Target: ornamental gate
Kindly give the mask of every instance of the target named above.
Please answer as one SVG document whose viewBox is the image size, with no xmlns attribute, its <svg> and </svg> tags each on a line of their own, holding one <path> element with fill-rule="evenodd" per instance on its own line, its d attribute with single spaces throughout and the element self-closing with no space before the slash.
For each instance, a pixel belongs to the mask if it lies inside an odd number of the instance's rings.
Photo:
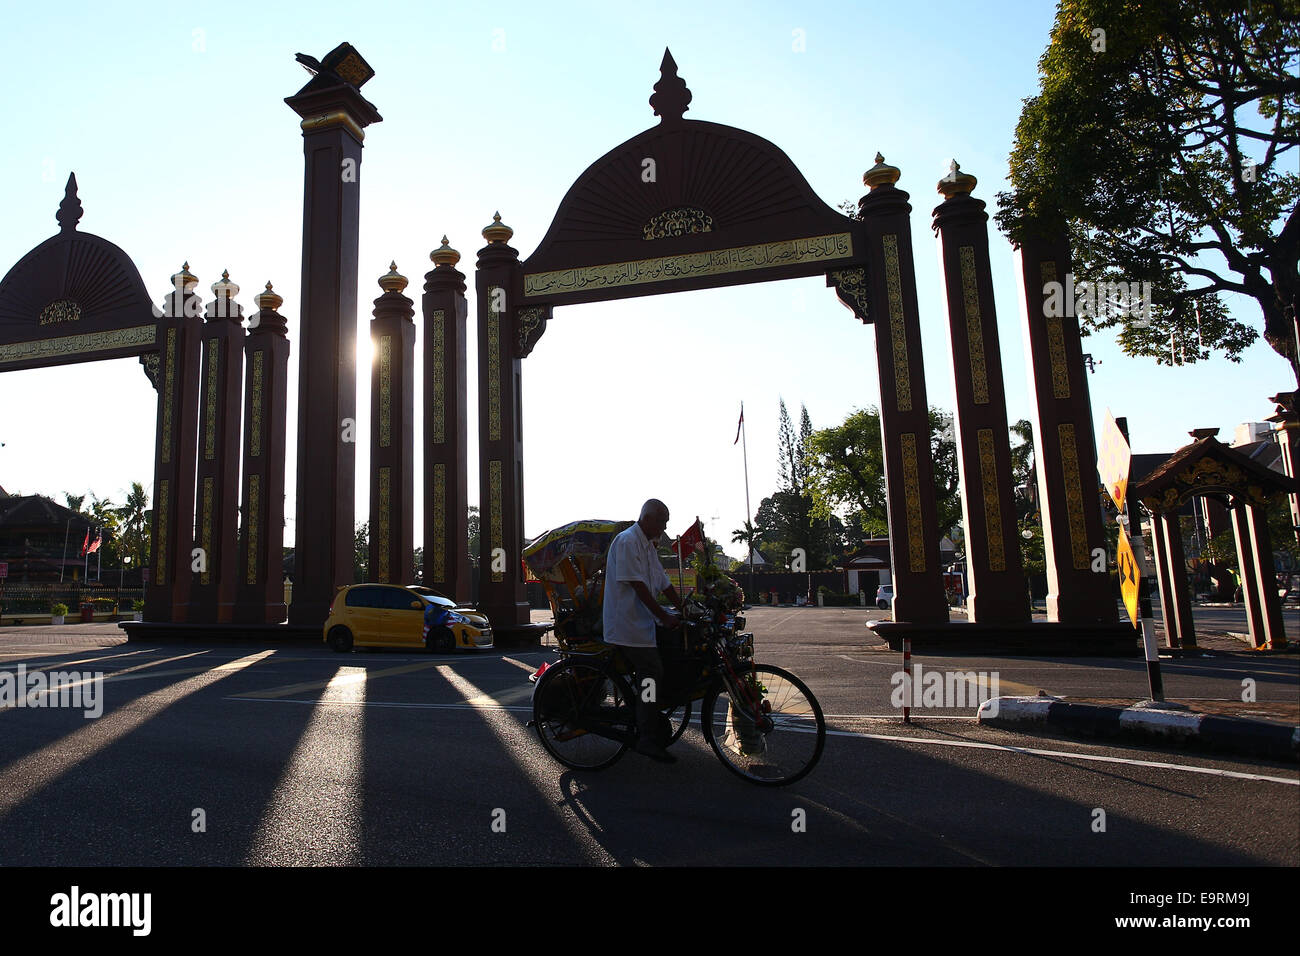
<svg viewBox="0 0 1300 956">
<path fill-rule="evenodd" d="M 826 207 L 786 155 L 776 145 L 741 129 L 683 118 L 693 97 L 666 50 L 650 103 L 660 123 L 611 150 L 588 168 L 568 191 L 538 249 L 522 263 L 499 216 L 482 232 L 489 244 L 478 252 L 476 281 L 479 334 L 481 555 L 480 603 L 499 626 L 519 626 L 529 620 L 520 555 L 523 535 L 522 361 L 537 344 L 557 306 L 821 274 L 859 321 L 874 325 L 897 622 L 940 625 L 948 620 L 939 556 L 931 442 L 907 194 L 895 186 L 901 173 L 877 155 L 855 218 Z M 1029 623 L 1013 502 L 1009 443 L 984 206 L 970 195 L 976 181 L 955 165 L 938 189 L 946 199 L 934 212 L 934 228 L 941 238 L 957 389 L 956 423 L 974 622 L 1011 625 Z M 1052 574 L 1051 617 L 1073 623 L 1106 623 L 1103 575 L 1089 575 L 1087 557 L 1103 541 L 1096 495 L 1095 461 L 1076 322 L 1042 314 L 1043 290 L 1026 278 L 1027 299 L 1049 324 L 1036 323 L 1034 363 L 1051 392 L 1037 395 L 1051 433 L 1039 451 L 1040 473 L 1062 505 L 1044 512 Z M 1023 251 L 1035 274 L 1068 270 L 1068 252 L 1045 245 Z M 495 548 L 506 550 L 505 570 L 488 571 Z"/>
<path fill-rule="evenodd" d="M 877 154 L 855 217 L 827 207 L 779 147 L 745 130 L 684 117 L 693 98 L 667 50 L 649 103 L 660 122 L 596 159 L 568 190 L 536 252 L 522 261 L 499 214 L 487 228 L 476 261 L 482 606 L 501 631 L 524 628 L 522 368 L 558 306 L 822 274 L 852 315 L 874 327 L 897 621 L 922 627 L 946 624 L 928 410 L 907 193 L 896 187 L 901 173 Z M 281 581 L 288 344 L 280 297 L 267 286 L 245 331 L 235 285 L 223 276 L 206 308 L 198 302 L 196 277 L 182 267 L 160 309 L 152 308 L 137 270 L 120 248 L 75 228 L 82 210 L 70 177 L 56 235 L 29 252 L 0 283 L 0 371 L 137 354 L 158 392 L 152 564 L 146 621 L 266 625 L 285 620 Z M 345 42 L 319 61 L 300 56 L 313 78 L 285 102 L 302 118 L 304 177 L 294 601 L 287 611 L 290 624 L 319 629 L 337 587 L 352 582 L 356 424 L 354 360 L 361 156 L 365 128 L 383 118 L 359 92 L 375 71 Z M 1004 391 L 984 203 L 971 195 L 977 181 L 953 163 L 931 222 L 941 247 L 956 392 L 955 412 L 972 621 L 1000 628 L 1029 623 L 1015 518 Z M 1048 306 L 1048 286 L 1070 271 L 1069 249 L 1058 235 L 1029 239 L 1018 252 L 1036 410 L 1035 451 L 1047 557 L 1049 620 L 1088 627 L 1116 624 L 1106 576 L 1090 570 L 1102 537 L 1093 434 L 1077 319 Z M 444 235 L 423 288 L 424 583 L 458 599 L 470 597 L 467 540 L 467 279 Z M 399 584 L 413 583 L 414 305 L 394 264 L 374 305 L 370 470 L 371 577 Z"/>
<path fill-rule="evenodd" d="M 76 228 L 83 214 L 74 174 L 70 176 L 56 217 L 60 231 L 28 252 L 0 281 L 0 372 L 137 356 L 158 395 L 149 575 L 145 603 L 146 621 L 213 624 L 218 622 L 277 623 L 284 619 L 282 564 L 285 405 L 288 346 L 284 318 L 274 311 L 282 300 L 267 287 L 245 334 L 240 307 L 232 301 L 240 289 L 225 276 L 212 286 L 214 300 L 204 307 L 195 291 L 198 281 L 186 265 L 171 278 L 172 289 L 159 309 L 152 305 L 136 266 L 119 246 Z M 245 505 L 240 539 L 236 537 L 240 488 L 240 433 L 241 397 L 245 419 L 243 492 Z M 245 361 L 248 367 L 248 392 L 241 396 Z"/>
</svg>

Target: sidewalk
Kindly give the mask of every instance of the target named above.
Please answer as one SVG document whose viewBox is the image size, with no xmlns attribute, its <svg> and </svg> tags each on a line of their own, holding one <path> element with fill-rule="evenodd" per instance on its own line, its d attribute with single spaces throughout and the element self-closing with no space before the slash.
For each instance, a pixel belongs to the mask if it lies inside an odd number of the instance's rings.
<svg viewBox="0 0 1300 956">
<path fill-rule="evenodd" d="M 1150 744 L 1182 746 L 1296 762 L 1300 760 L 1300 701 L 1243 702 L 1238 700 L 1173 699 L 1163 704 L 1119 698 L 999 697 L 980 706 L 976 722 L 1018 731 L 1043 731 L 1081 737 L 1120 737 Z"/>
</svg>

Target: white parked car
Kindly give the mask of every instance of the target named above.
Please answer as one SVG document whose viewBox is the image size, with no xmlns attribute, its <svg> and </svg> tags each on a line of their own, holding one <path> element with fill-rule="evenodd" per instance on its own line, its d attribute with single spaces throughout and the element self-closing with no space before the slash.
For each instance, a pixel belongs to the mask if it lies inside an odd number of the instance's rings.
<svg viewBox="0 0 1300 956">
<path fill-rule="evenodd" d="M 892 585 L 882 585 L 877 588 L 875 602 L 877 607 L 882 610 L 887 610 L 891 609 L 894 596 Z"/>
</svg>

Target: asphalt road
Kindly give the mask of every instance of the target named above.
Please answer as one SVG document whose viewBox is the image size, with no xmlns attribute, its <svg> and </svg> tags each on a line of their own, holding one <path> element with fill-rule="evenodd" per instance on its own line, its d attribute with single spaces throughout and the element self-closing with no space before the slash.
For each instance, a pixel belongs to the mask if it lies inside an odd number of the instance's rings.
<svg viewBox="0 0 1300 956">
<path fill-rule="evenodd" d="M 22 629 L 0 635 L 0 671 L 39 667 L 105 673 L 103 716 L 88 720 L 78 709 L 0 709 L 0 865 L 576 864 L 581 865 L 1163 865 L 1180 867 L 1300 863 L 1300 773 L 1294 764 L 1027 736 L 973 724 L 973 707 L 923 710 L 905 727 L 889 700 L 898 657 L 866 646 L 862 609 L 771 609 L 749 613 L 758 659 L 793 669 L 819 697 L 831 731 L 822 761 L 808 778 L 786 789 L 760 789 L 727 773 L 692 726 L 674 749 L 680 762 L 666 767 L 632 753 L 605 772 L 576 774 L 551 760 L 528 727 L 531 670 L 555 655 L 548 651 L 434 655 L 398 652 L 337 655 L 322 648 L 196 647 L 122 644 L 109 628 Z M 923 667 L 996 672 L 1003 692 L 1142 697 L 1146 673 L 1140 660 L 924 658 Z M 1296 699 L 1298 681 L 1295 657 L 1166 660 L 1168 695 L 1238 698 L 1243 675 L 1255 678 L 1261 699 Z"/>
</svg>

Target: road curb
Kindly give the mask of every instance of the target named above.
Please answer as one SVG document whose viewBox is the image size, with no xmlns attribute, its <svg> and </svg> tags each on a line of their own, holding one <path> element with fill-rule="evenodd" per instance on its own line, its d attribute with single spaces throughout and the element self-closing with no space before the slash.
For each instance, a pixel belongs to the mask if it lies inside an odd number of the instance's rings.
<svg viewBox="0 0 1300 956">
<path fill-rule="evenodd" d="M 1147 707 L 1123 707 L 1069 702 L 1051 697 L 998 697 L 982 703 L 977 714 L 977 722 L 1012 730 L 1038 730 L 1055 731 L 1072 736 L 1114 736 L 1138 739 L 1144 742 L 1178 747 L 1197 746 L 1219 751 L 1300 762 L 1300 727 L 1238 717 L 1228 717 L 1177 710 L 1164 710 Z"/>
</svg>

